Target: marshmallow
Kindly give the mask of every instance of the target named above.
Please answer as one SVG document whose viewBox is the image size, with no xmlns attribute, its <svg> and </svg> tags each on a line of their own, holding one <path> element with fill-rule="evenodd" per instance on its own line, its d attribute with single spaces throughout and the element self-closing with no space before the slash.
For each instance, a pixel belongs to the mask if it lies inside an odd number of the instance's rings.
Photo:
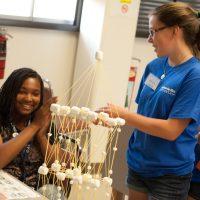
<svg viewBox="0 0 200 200">
<path fill-rule="evenodd" d="M 52 171 L 57 172 L 59 172 L 61 168 L 61 165 L 60 165 L 58 160 L 57 160 L 53 163 L 52 163 L 51 167 Z"/>
<path fill-rule="evenodd" d="M 95 55 L 95 59 L 99 61 L 102 61 L 103 59 L 103 52 L 99 50 L 97 51 L 96 51 Z"/>
<path fill-rule="evenodd" d="M 61 134 L 59 137 L 59 141 L 62 141 L 63 140 L 63 136 Z"/>
<path fill-rule="evenodd" d="M 62 167 L 66 167 L 67 164 L 63 162 L 61 165 Z"/>
<path fill-rule="evenodd" d="M 62 172 L 57 172 L 56 175 L 57 179 L 61 181 L 64 181 L 66 177 L 66 174 Z"/>
<path fill-rule="evenodd" d="M 90 109 L 86 107 L 82 107 L 80 110 L 79 118 L 82 120 L 86 120 L 89 114 L 90 110 Z"/>
<path fill-rule="evenodd" d="M 106 186 L 111 186 L 113 181 L 112 178 L 108 177 L 104 177 L 102 181 L 102 183 Z"/>
<path fill-rule="evenodd" d="M 67 116 L 70 112 L 70 107 L 68 106 L 61 106 L 60 109 L 60 115 L 63 116 Z"/>
<path fill-rule="evenodd" d="M 113 151 L 117 151 L 117 147 L 113 147 Z"/>
<path fill-rule="evenodd" d="M 106 123 L 110 126 L 116 126 L 117 125 L 117 121 L 113 118 L 108 118 L 106 121 Z"/>
<path fill-rule="evenodd" d="M 62 187 L 61 189 L 61 186 L 57 186 L 57 190 L 60 191 L 61 191 Z"/>
<path fill-rule="evenodd" d="M 81 168 L 74 168 L 73 171 L 73 175 L 76 176 L 80 176 L 81 174 Z"/>
<path fill-rule="evenodd" d="M 125 120 L 121 118 L 116 118 L 117 125 L 122 126 L 126 125 L 125 124 Z"/>
<path fill-rule="evenodd" d="M 96 112 L 92 111 L 91 110 L 88 114 L 87 119 L 89 121 L 93 121 L 97 120 L 98 116 L 98 114 Z"/>
<path fill-rule="evenodd" d="M 58 115 L 60 114 L 60 107 L 62 107 L 58 104 L 51 104 L 50 109 L 50 111 Z"/>
<path fill-rule="evenodd" d="M 109 173 L 110 175 L 113 174 L 113 170 L 109 170 Z"/>
<path fill-rule="evenodd" d="M 80 108 L 79 108 L 75 106 L 74 105 L 71 109 L 71 111 L 69 115 L 71 117 L 78 117 L 78 116 L 80 112 Z"/>
<path fill-rule="evenodd" d="M 18 135 L 20 135 L 16 132 L 15 132 L 12 134 L 13 138 L 17 136 Z"/>
<path fill-rule="evenodd" d="M 47 135 L 49 136 L 47 137 L 51 137 L 52 135 L 53 134 L 49 132 Z"/>
<path fill-rule="evenodd" d="M 73 183 L 76 184 L 77 183 L 78 184 L 82 184 L 83 180 L 81 175 L 79 176 L 74 176 L 73 179 Z"/>
<path fill-rule="evenodd" d="M 94 188 L 99 188 L 100 186 L 100 180 L 96 179 L 94 179 L 92 178 L 90 182 L 90 186 Z"/>
<path fill-rule="evenodd" d="M 117 128 L 117 131 L 118 133 L 121 132 L 121 128 Z"/>
<path fill-rule="evenodd" d="M 73 170 L 69 169 L 68 168 L 65 172 L 67 178 L 68 178 L 72 179 L 73 177 Z"/>
<path fill-rule="evenodd" d="M 71 139 L 70 138 L 66 140 L 66 143 L 69 144 L 71 143 Z"/>
<path fill-rule="evenodd" d="M 91 170 L 91 166 L 88 166 L 87 169 L 90 170 Z"/>
<path fill-rule="evenodd" d="M 85 183 L 89 183 L 91 181 L 92 177 L 92 175 L 88 173 L 87 173 L 82 176 L 83 178 L 83 182 Z"/>
<path fill-rule="evenodd" d="M 49 170 L 46 165 L 45 162 L 43 165 L 39 167 L 38 172 L 39 174 L 46 175 L 48 174 Z"/>
<path fill-rule="evenodd" d="M 104 121 L 108 121 L 106 120 L 110 117 L 109 116 L 108 114 L 104 112 L 101 112 L 98 114 L 98 118 Z"/>
</svg>

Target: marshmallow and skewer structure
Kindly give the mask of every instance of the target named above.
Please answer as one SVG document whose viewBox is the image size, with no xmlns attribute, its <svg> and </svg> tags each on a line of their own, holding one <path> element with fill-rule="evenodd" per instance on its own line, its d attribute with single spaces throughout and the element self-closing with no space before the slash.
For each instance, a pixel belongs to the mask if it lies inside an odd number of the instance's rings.
<svg viewBox="0 0 200 200">
<path fill-rule="evenodd" d="M 104 112 L 97 113 L 86 107 L 80 107 L 76 105 L 72 106 L 68 103 L 66 105 L 52 104 L 50 108 L 52 116 L 49 132 L 47 135 L 48 144 L 47 142 L 46 152 L 43 164 L 39 167 L 38 172 L 43 195 L 45 195 L 46 185 L 51 184 L 55 186 L 57 194 L 53 196 L 55 200 L 68 199 L 71 187 L 76 186 L 80 190 L 84 188 L 89 191 L 97 191 L 100 187 L 104 187 L 106 191 L 112 186 L 112 180 L 113 170 L 112 170 L 115 154 L 117 150 L 117 142 L 119 134 L 121 134 L 121 126 L 125 125 L 125 120 L 119 117 L 113 118 Z M 99 128 L 103 127 L 107 131 L 108 135 L 106 149 L 101 152 L 101 162 L 97 165 L 91 163 L 89 154 L 91 143 L 90 137 L 91 133 L 91 128 L 93 126 Z M 96 55 L 96 60 L 98 63 L 102 60 L 103 56 L 102 52 L 98 52 Z M 80 196 L 81 192 L 77 192 L 77 196 L 72 199 L 85 199 Z M 105 192 L 105 196 L 110 196 L 109 192 Z M 60 153 L 60 149 L 62 149 L 62 154 Z"/>
</svg>

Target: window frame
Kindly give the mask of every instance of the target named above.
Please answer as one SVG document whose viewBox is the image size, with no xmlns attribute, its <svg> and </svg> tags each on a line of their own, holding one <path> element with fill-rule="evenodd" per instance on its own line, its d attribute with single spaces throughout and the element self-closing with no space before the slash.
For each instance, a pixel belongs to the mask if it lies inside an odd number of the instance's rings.
<svg viewBox="0 0 200 200">
<path fill-rule="evenodd" d="M 166 3 L 161 0 L 154 0 L 150 1 L 146 0 L 141 0 L 139 12 L 138 17 L 136 32 L 136 37 L 143 38 L 148 38 L 149 34 L 148 15 L 147 17 L 146 11 L 147 13 L 151 10 L 155 8 L 160 5 Z M 180 0 L 178 1 L 183 2 L 191 4 L 194 9 L 200 10 L 200 4 L 196 2 L 198 1 L 196 0 Z M 149 6 L 146 6 L 145 8 L 145 3 L 147 2 L 153 5 Z M 171 2 L 175 2 L 178 0 L 164 0 L 166 1 Z"/>
<path fill-rule="evenodd" d="M 56 20 L 39 18 L 35 18 L 31 17 L 27 18 L 26 17 L 14 16 L 0 15 L 0 25 L 7 26 L 26 27 L 31 28 L 50 29 L 56 30 L 73 31 L 79 31 L 80 27 L 81 18 L 83 3 L 84 0 L 77 0 L 74 22 L 72 24 L 70 21 L 64 20 Z"/>
</svg>

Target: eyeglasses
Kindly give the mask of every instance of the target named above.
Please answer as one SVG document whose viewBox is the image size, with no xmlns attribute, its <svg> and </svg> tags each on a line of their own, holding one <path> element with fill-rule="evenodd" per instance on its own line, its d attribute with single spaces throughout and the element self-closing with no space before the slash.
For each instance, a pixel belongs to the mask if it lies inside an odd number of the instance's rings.
<svg viewBox="0 0 200 200">
<path fill-rule="evenodd" d="M 155 29 L 149 29 L 149 36 L 152 37 L 156 34 L 154 33 L 156 33 L 169 27 L 170 26 L 165 26 Z"/>
</svg>

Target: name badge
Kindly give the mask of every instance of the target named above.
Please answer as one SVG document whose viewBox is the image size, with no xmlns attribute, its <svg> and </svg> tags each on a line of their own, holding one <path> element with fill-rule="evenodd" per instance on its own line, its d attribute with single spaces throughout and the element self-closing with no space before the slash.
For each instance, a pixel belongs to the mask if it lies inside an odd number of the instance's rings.
<svg viewBox="0 0 200 200">
<path fill-rule="evenodd" d="M 160 79 L 151 73 L 150 73 L 147 78 L 145 82 L 145 86 L 146 85 L 151 88 L 151 89 L 156 90 L 157 86 L 159 85 Z"/>
</svg>

